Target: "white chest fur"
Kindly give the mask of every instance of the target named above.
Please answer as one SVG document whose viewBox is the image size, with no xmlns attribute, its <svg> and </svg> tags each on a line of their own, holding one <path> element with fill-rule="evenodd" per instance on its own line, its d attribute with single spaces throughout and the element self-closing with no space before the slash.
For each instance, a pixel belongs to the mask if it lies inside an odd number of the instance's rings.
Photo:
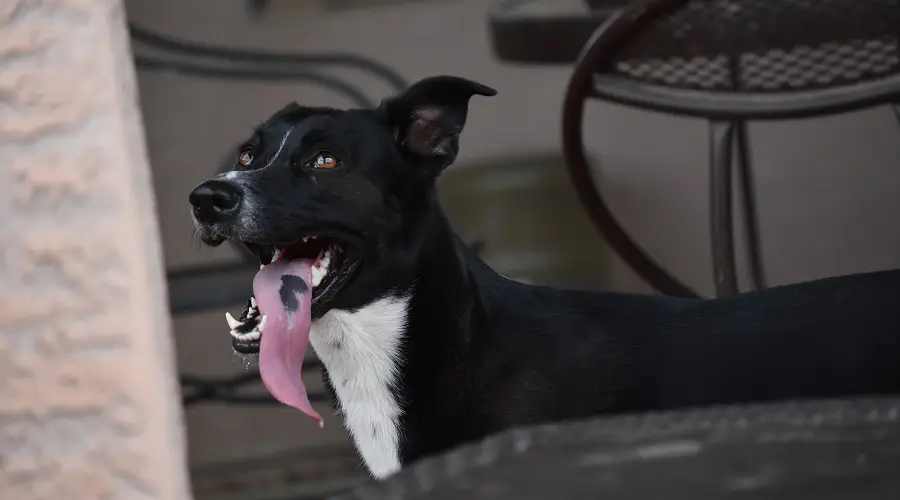
<svg viewBox="0 0 900 500">
<path fill-rule="evenodd" d="M 310 341 L 316 353 L 326 367 L 338 398 L 345 425 L 353 438 L 359 452 L 373 476 L 377 478 L 385 477 L 400 469 L 399 445 L 400 437 L 399 421 L 402 410 L 391 389 L 398 375 L 400 342 L 406 327 L 408 298 L 388 297 L 379 300 L 352 313 L 338 310 L 331 311 L 312 324 Z"/>
</svg>

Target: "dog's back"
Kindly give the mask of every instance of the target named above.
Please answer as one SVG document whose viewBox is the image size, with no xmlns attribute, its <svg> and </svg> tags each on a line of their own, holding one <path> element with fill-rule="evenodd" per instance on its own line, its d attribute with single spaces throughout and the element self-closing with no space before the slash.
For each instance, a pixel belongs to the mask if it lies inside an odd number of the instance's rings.
<svg viewBox="0 0 900 500">
<path fill-rule="evenodd" d="M 532 395 L 529 401 L 535 408 L 514 408 L 514 413 L 526 413 L 541 421 L 577 417 L 606 412 L 655 410 L 730 403 L 900 392 L 900 271 L 887 271 L 818 280 L 713 300 L 567 291 L 510 283 L 490 286 L 489 298 L 496 316 L 488 335 L 494 345 L 487 351 L 505 351 L 513 360 L 516 374 L 505 378 L 529 381 L 516 390 Z M 518 394 L 511 405 L 522 405 L 526 396 Z M 511 411 L 498 405 L 498 413 Z"/>
<path fill-rule="evenodd" d="M 666 334 L 656 336 L 654 350 L 648 352 L 644 361 L 659 381 L 658 393 L 651 398 L 662 408 L 688 405 L 776 400 L 786 398 L 807 398 L 900 392 L 900 282 L 900 271 L 891 271 L 825 279 L 740 295 L 732 298 L 683 304 L 668 316 Z"/>
</svg>

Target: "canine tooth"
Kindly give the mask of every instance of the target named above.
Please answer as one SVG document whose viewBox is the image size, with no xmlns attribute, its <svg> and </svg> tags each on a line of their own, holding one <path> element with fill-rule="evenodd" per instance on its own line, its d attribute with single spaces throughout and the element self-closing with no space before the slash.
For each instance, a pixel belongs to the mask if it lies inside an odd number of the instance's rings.
<svg viewBox="0 0 900 500">
<path fill-rule="evenodd" d="M 254 296 L 250 298 L 250 303 L 252 308 L 256 308 L 257 307 L 257 303 Z"/>
<path fill-rule="evenodd" d="M 226 320 L 228 324 L 230 329 L 233 330 L 235 329 L 239 326 L 243 324 L 243 323 L 235 319 L 230 313 L 231 312 L 226 312 Z"/>
<path fill-rule="evenodd" d="M 262 316 L 257 327 L 253 330 L 260 334 L 263 332 L 267 323 L 267 317 L 266 315 L 262 315 Z"/>
<path fill-rule="evenodd" d="M 307 242 L 309 239 L 309 237 L 303 237 L 302 240 L 302 242 Z"/>
<path fill-rule="evenodd" d="M 261 264 L 259 268 L 260 270 L 264 268 L 266 266 L 263 264 Z"/>
<path fill-rule="evenodd" d="M 313 267 L 311 271 L 312 277 L 312 283 L 314 287 L 320 284 L 324 276 L 324 272 L 317 267 Z"/>
<path fill-rule="evenodd" d="M 253 317 L 257 315 L 258 314 L 258 310 L 256 308 L 252 307 L 248 309 L 247 317 L 248 319 Z"/>
<path fill-rule="evenodd" d="M 280 256 L 282 252 L 280 249 L 274 249 L 273 252 L 273 254 L 271 262 L 275 262 Z"/>
</svg>

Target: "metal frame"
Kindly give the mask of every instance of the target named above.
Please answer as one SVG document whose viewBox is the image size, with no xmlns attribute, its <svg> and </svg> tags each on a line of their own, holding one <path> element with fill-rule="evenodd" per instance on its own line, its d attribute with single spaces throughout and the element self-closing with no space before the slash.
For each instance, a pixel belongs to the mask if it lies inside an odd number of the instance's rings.
<svg viewBox="0 0 900 500">
<path fill-rule="evenodd" d="M 136 41 L 160 50 L 183 56 L 188 56 L 237 63 L 252 64 L 253 68 L 250 72 L 256 71 L 268 64 L 302 65 L 308 67 L 340 66 L 353 68 L 370 73 L 389 84 L 392 88 L 399 91 L 405 89 L 408 83 L 401 75 L 386 65 L 359 55 L 341 52 L 325 53 L 307 53 L 263 51 L 240 49 L 205 44 L 162 35 L 139 26 L 134 23 L 129 23 L 129 31 L 132 38 Z M 259 79 L 265 80 L 270 78 L 261 74 Z M 309 73 L 321 74 L 316 70 Z"/>
<path fill-rule="evenodd" d="M 562 132 L 563 152 L 574 188 L 594 224 L 620 256 L 643 278 L 655 288 L 665 294 L 684 297 L 697 297 L 696 293 L 666 271 L 636 244 L 615 218 L 597 189 L 584 148 L 583 122 L 585 98 L 591 95 L 592 79 L 596 62 L 602 59 L 611 60 L 617 49 L 636 21 L 641 19 L 644 14 L 643 6 L 639 4 L 614 14 L 595 31 L 578 58 L 564 98 Z"/>
<path fill-rule="evenodd" d="M 896 75 L 881 80 L 859 83 L 852 86 L 803 91 L 789 94 L 775 93 L 762 93 L 718 94 L 713 92 L 670 88 L 626 80 L 621 77 L 594 75 L 590 97 L 642 109 L 678 115 L 719 120 L 781 120 L 810 118 L 853 111 L 900 100 L 900 76 Z M 683 1 L 687 0 L 657 0 L 662 2 Z"/>
<path fill-rule="evenodd" d="M 691 0 L 642 0 L 633 3 L 612 16 L 596 30 L 579 55 L 567 89 L 563 107 L 563 141 L 564 153 L 574 187 L 595 225 L 615 249 L 638 274 L 661 292 L 675 296 L 696 297 L 696 293 L 665 270 L 639 247 L 615 219 L 597 188 L 585 153 L 583 131 L 584 103 L 590 98 L 653 111 L 708 119 L 710 131 L 710 163 L 711 231 L 713 266 L 717 297 L 739 293 L 735 260 L 732 209 L 732 157 L 736 154 L 747 233 L 749 261 L 753 285 L 757 288 L 766 287 L 760 251 L 758 222 L 746 121 L 751 120 L 777 120 L 806 118 L 840 113 L 891 103 L 900 123 L 900 75 L 896 74 L 880 79 L 846 86 L 786 93 L 757 93 L 741 91 L 736 85 L 733 93 L 679 89 L 639 82 L 607 74 L 596 74 L 613 65 L 620 50 L 632 35 L 662 15 L 687 4 Z M 790 33 L 781 39 L 754 41 L 753 44 L 774 43 L 778 46 L 791 46 Z M 851 25 L 837 38 L 846 39 L 859 34 L 859 26 Z M 659 47 L 660 54 L 678 55 L 679 47 Z M 683 50 L 694 50 L 686 42 Z"/>
</svg>

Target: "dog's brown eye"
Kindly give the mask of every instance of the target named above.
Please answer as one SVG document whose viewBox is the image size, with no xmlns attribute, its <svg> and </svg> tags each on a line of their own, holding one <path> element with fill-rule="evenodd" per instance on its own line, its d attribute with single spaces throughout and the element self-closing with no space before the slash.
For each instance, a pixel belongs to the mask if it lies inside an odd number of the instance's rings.
<svg viewBox="0 0 900 500">
<path fill-rule="evenodd" d="M 254 157 L 249 149 L 244 149 L 239 156 L 238 163 L 242 166 L 248 166 L 252 162 Z"/>
<path fill-rule="evenodd" d="M 330 153 L 325 152 L 317 155 L 310 165 L 314 168 L 329 169 L 336 167 L 339 163 L 336 157 Z"/>
</svg>

